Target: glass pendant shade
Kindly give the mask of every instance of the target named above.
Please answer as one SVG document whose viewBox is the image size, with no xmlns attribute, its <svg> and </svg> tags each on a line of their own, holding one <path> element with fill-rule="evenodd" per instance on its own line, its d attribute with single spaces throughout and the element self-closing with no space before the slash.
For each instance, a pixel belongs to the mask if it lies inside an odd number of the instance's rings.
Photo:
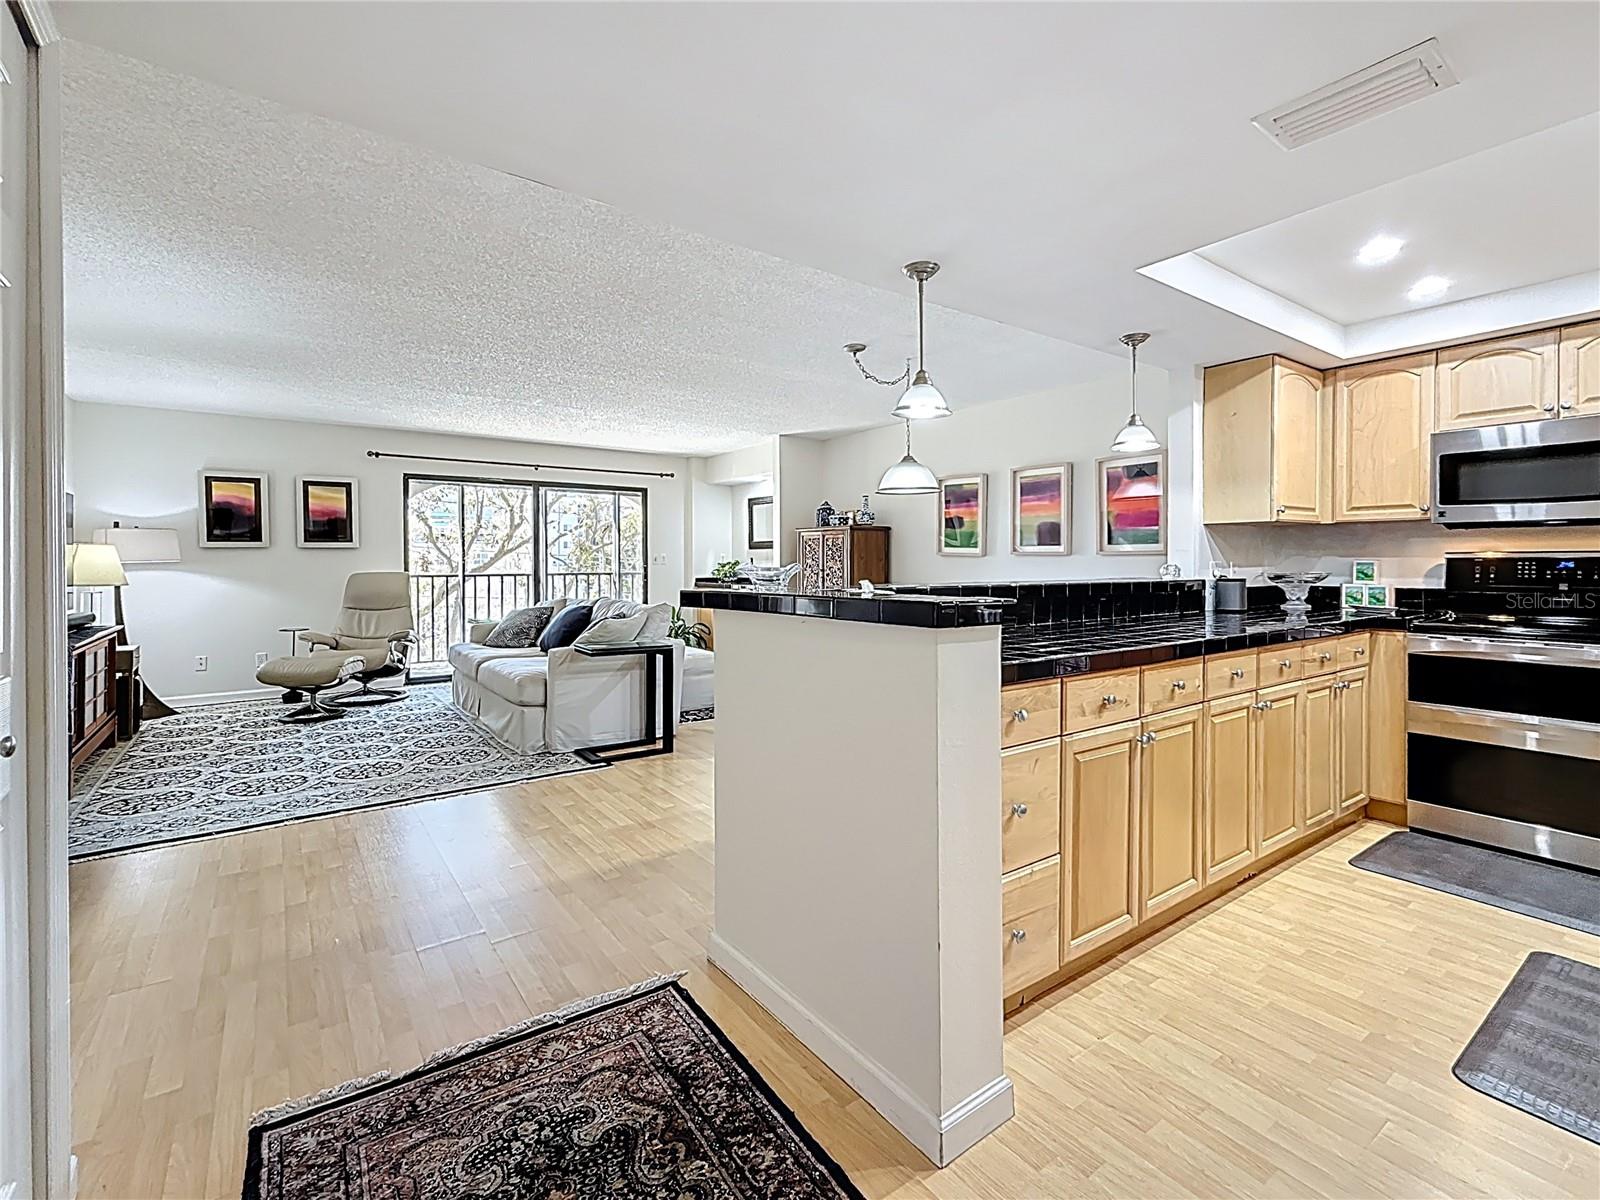
<svg viewBox="0 0 1600 1200">
<path fill-rule="evenodd" d="M 1140 453 L 1160 449 L 1160 442 L 1135 412 L 1129 418 L 1127 423 L 1119 432 L 1111 444 L 1111 450 L 1120 453 Z"/>
<path fill-rule="evenodd" d="M 938 491 L 938 481 L 929 468 L 919 462 L 908 452 L 900 461 L 886 470 L 880 480 L 877 490 L 878 494 L 901 495 L 930 494 Z"/>
<path fill-rule="evenodd" d="M 951 415 L 951 410 L 941 392 L 936 388 L 925 370 L 918 370 L 911 383 L 901 397 L 897 405 L 892 411 L 892 415 L 903 419 L 918 420 L 939 418 Z"/>
</svg>

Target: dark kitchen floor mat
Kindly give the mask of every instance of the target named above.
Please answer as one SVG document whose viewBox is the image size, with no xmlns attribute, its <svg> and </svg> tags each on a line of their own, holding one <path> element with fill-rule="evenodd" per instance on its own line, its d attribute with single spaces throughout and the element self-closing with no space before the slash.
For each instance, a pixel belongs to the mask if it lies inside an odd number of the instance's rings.
<svg viewBox="0 0 1600 1200">
<path fill-rule="evenodd" d="M 1580 870 L 1408 830 L 1392 833 L 1350 859 L 1353 866 L 1600 936 L 1600 875 Z"/>
<path fill-rule="evenodd" d="M 1530 953 L 1452 1068 L 1455 1075 L 1470 1087 L 1585 1138 L 1600 1144 L 1600 968 L 1550 953 Z"/>
</svg>

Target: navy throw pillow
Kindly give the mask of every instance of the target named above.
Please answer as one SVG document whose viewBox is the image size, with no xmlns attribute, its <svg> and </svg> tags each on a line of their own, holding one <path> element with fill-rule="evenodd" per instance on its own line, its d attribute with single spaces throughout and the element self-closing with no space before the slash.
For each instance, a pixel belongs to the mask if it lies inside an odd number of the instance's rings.
<svg viewBox="0 0 1600 1200">
<path fill-rule="evenodd" d="M 566 605 L 546 626 L 538 641 L 539 648 L 547 653 L 553 649 L 571 645 L 589 625 L 593 608 L 592 604 Z"/>
</svg>

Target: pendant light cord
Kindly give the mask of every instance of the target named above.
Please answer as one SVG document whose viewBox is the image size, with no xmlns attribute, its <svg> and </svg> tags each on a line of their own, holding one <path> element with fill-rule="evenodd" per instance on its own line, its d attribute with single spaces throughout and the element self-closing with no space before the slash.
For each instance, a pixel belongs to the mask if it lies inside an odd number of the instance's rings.
<svg viewBox="0 0 1600 1200">
<path fill-rule="evenodd" d="M 918 373 L 922 372 L 925 368 L 924 357 L 924 294 L 925 280 L 919 277 L 917 283 L 918 333 Z"/>
<path fill-rule="evenodd" d="M 1133 416 L 1137 417 L 1137 366 L 1138 344 L 1134 343 L 1130 345 L 1131 359 L 1130 383 L 1131 389 L 1131 411 Z"/>
</svg>

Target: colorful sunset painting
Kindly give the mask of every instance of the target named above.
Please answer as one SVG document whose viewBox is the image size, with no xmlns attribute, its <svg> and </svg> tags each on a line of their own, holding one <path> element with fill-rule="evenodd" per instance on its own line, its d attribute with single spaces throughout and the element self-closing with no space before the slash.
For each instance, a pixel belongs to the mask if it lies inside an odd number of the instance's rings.
<svg viewBox="0 0 1600 1200">
<path fill-rule="evenodd" d="M 210 472 L 201 475 L 201 546 L 262 547 L 267 543 L 266 523 L 265 476 L 253 474 Z"/>
<path fill-rule="evenodd" d="M 300 504 L 300 520 L 297 539 L 298 546 L 313 548 L 351 548 L 357 546 L 356 482 L 353 478 L 302 478 L 297 481 Z"/>
<path fill-rule="evenodd" d="M 1071 466 L 1066 464 L 1012 470 L 1012 550 L 1020 554 L 1066 554 L 1070 533 L 1070 506 Z"/>
<path fill-rule="evenodd" d="M 1165 454 L 1152 454 L 1100 459 L 1099 552 L 1104 553 L 1166 553 L 1166 533 L 1164 482 Z"/>
<path fill-rule="evenodd" d="M 986 475 L 951 477 L 940 480 L 940 552 L 944 554 L 978 556 L 985 554 L 984 531 L 986 512 Z"/>
</svg>

